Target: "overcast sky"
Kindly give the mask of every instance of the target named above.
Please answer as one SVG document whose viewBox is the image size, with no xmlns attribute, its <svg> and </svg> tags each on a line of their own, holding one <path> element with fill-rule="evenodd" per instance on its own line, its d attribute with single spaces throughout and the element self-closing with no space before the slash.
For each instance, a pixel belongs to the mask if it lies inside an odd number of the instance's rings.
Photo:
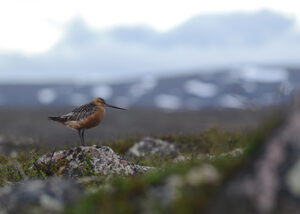
<svg viewBox="0 0 300 214">
<path fill-rule="evenodd" d="M 264 9 L 271 9 L 288 16 L 294 17 L 299 23 L 300 17 L 300 5 L 299 0 L 216 0 L 184 0 L 180 1 L 172 0 L 153 0 L 149 1 L 139 0 L 111 0 L 107 1 L 91 0 L 53 0 L 49 1 L 39 0 L 0 0 L 0 53 L 15 52 L 32 55 L 47 51 L 59 41 L 63 35 L 64 29 L 74 18 L 79 17 L 83 19 L 91 28 L 98 29 L 105 29 L 120 25 L 148 25 L 159 31 L 166 31 L 184 22 L 192 16 L 207 13 L 242 11 L 254 11 Z"/>
</svg>

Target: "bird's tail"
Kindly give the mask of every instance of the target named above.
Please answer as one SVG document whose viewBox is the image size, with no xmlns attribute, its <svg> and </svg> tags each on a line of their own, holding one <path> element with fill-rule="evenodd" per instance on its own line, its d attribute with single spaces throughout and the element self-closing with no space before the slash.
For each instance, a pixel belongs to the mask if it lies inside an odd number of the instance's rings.
<svg viewBox="0 0 300 214">
<path fill-rule="evenodd" d="M 57 121 L 58 122 L 62 121 L 62 118 L 60 117 L 48 117 L 49 120 Z"/>
</svg>

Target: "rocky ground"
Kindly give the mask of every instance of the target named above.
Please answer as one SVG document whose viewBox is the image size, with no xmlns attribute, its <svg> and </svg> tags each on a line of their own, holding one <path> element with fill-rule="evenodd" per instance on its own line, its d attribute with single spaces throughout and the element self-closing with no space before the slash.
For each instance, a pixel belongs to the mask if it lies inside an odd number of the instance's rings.
<svg viewBox="0 0 300 214">
<path fill-rule="evenodd" d="M 299 153 L 300 113 L 297 105 L 285 113 L 278 113 L 254 130 L 230 132 L 217 129 L 212 129 L 195 134 L 173 135 L 116 141 L 108 146 L 95 145 L 64 148 L 47 151 L 37 148 L 32 144 L 27 147 L 23 147 L 22 141 L 0 138 L 0 213 L 100 213 L 207 213 L 211 214 L 220 213 L 255 213 L 259 214 L 270 213 L 283 214 L 292 213 L 300 213 Z"/>
</svg>

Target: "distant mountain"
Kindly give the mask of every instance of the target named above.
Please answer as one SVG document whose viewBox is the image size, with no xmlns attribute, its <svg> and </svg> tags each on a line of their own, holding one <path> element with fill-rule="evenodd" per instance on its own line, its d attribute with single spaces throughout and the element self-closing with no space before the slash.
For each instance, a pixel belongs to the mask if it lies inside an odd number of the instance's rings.
<svg viewBox="0 0 300 214">
<path fill-rule="evenodd" d="M 207 67 L 213 67 L 233 65 L 244 63 L 250 63 L 281 64 L 296 63 L 300 62 L 300 35 L 296 28 L 295 20 L 286 17 L 278 13 L 266 10 L 252 13 L 245 13 L 239 12 L 235 13 L 203 15 L 194 17 L 182 24 L 166 32 L 158 32 L 148 27 L 142 26 L 129 27 L 125 26 L 107 30 L 100 30 L 92 29 L 79 18 L 75 19 L 67 26 L 63 38 L 52 49 L 40 55 L 28 56 L 17 54 L 0 53 L 0 82 L 30 82 L 73 83 L 79 80 L 85 83 L 100 82 L 111 80 L 121 80 L 130 77 L 141 77 L 147 74 L 162 74 L 172 70 L 184 71 L 188 69 Z"/>
<path fill-rule="evenodd" d="M 156 108 L 170 110 L 180 110 L 185 109 L 194 110 L 206 108 L 254 108 L 286 101 L 291 96 L 294 91 L 299 90 L 300 86 L 300 69 L 289 69 L 280 67 L 247 66 L 225 70 L 219 70 L 212 72 L 190 74 L 171 77 L 158 78 L 154 76 L 146 76 L 125 83 L 76 85 L 67 83 L 63 84 L 33 85 L 12 84 L 0 85 L 0 106 L 5 107 L 22 108 L 26 107 L 33 108 L 60 106 L 77 106 L 89 102 L 96 97 L 101 97 L 105 99 L 110 103 L 128 108 Z"/>
</svg>

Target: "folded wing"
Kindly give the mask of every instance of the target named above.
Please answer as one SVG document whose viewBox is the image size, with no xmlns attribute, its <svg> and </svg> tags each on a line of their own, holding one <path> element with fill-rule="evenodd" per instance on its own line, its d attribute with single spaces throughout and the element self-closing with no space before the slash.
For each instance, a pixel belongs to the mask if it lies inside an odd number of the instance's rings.
<svg viewBox="0 0 300 214">
<path fill-rule="evenodd" d="M 59 117 L 49 117 L 49 119 L 60 122 L 74 121 L 78 121 L 83 120 L 95 113 L 98 109 L 98 107 L 92 102 L 74 109 L 73 111 L 67 114 L 63 115 Z"/>
</svg>

